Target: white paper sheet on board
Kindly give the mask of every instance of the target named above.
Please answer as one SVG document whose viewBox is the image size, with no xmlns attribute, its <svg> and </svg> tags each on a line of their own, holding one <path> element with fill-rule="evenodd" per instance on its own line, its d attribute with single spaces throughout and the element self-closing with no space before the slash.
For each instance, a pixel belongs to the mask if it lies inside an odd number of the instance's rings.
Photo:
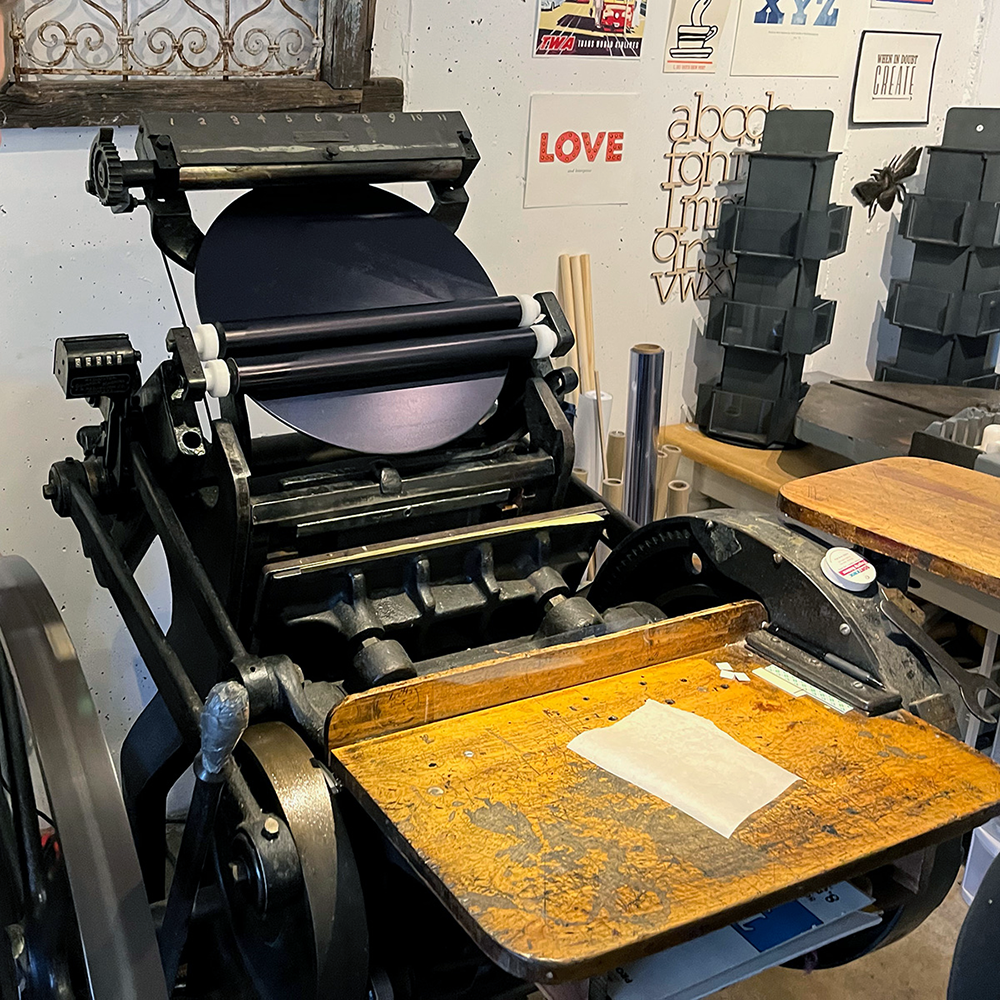
<svg viewBox="0 0 1000 1000">
<path fill-rule="evenodd" d="M 753 813 L 769 803 L 800 778 L 736 741 L 710 721 L 696 715 L 651 700 L 615 724 L 579 734 L 568 744 L 568 748 L 608 771 L 650 792 L 727 838 Z"/>
</svg>

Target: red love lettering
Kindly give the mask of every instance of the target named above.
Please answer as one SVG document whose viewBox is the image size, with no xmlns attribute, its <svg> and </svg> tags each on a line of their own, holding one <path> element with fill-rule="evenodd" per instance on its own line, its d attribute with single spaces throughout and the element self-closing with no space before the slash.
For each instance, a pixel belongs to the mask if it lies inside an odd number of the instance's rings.
<svg viewBox="0 0 1000 1000">
<path fill-rule="evenodd" d="M 578 156 L 581 150 L 581 141 L 579 136 L 575 132 L 569 131 L 561 134 L 556 142 L 555 149 L 555 154 L 561 162 L 568 163 L 574 161 Z M 563 147 L 567 142 L 570 143 L 571 150 L 568 154 Z"/>
<path fill-rule="evenodd" d="M 582 135 L 584 149 L 588 162 L 594 162 L 602 145 L 606 134 L 605 132 L 598 132 L 596 140 L 592 146 L 590 133 L 584 132 Z"/>
</svg>

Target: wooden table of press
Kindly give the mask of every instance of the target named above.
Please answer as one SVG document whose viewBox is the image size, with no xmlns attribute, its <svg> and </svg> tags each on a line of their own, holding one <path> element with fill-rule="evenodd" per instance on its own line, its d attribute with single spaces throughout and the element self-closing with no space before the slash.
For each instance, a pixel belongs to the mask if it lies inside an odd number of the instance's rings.
<svg viewBox="0 0 1000 1000">
<path fill-rule="evenodd" d="M 550 993 L 549 985 L 578 980 L 676 944 L 957 835 L 1000 812 L 1000 770 L 986 758 L 905 712 L 878 718 L 838 713 L 809 698 L 796 698 L 752 673 L 767 663 L 742 642 L 765 619 L 762 605 L 743 602 L 659 623 L 406 680 L 349 696 L 330 713 L 328 737 L 333 770 L 357 801 L 489 957 L 515 976 L 544 985 L 551 996 L 573 995 L 575 985 Z M 613 724 L 649 698 L 695 713 L 802 779 L 724 838 L 655 796 L 576 755 L 567 745 L 580 732 Z M 726 683 L 716 664 L 723 660 L 748 673 L 749 682 Z"/>
<path fill-rule="evenodd" d="M 979 672 L 992 674 L 997 650 L 1000 603 L 1000 478 L 925 458 L 901 457 L 873 461 L 781 485 L 778 509 L 797 522 L 908 564 L 911 568 L 911 589 L 919 596 L 949 608 L 947 599 L 962 606 L 951 609 L 988 629 Z M 981 725 L 971 718 L 966 735 L 967 742 L 974 743 Z M 946 600 L 930 596 L 932 590 Z"/>
<path fill-rule="evenodd" d="M 788 484 L 809 476 L 851 466 L 848 459 L 812 445 L 791 449 L 762 450 L 730 444 L 705 436 L 693 422 L 662 427 L 658 443 L 677 445 L 694 466 L 692 489 L 703 494 L 717 505 L 754 510 L 775 511 L 779 492 Z M 911 566 L 912 589 L 919 597 L 977 624 L 994 633 L 1000 633 L 1000 601 L 988 594 L 959 580 L 934 572 L 918 562 Z"/>
</svg>

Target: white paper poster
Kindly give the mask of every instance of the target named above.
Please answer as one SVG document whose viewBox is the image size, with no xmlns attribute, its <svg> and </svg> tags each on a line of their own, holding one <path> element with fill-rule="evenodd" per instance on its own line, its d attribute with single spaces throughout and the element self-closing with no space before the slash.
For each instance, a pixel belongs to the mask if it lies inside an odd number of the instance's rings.
<svg viewBox="0 0 1000 1000">
<path fill-rule="evenodd" d="M 872 8 L 898 9 L 908 9 L 912 10 L 917 9 L 932 11 L 935 9 L 935 0 L 870 0 Z"/>
<path fill-rule="evenodd" d="M 937 55 L 941 35 L 932 33 L 865 31 L 862 36 L 857 61 L 851 119 L 853 124 L 926 124 L 929 120 L 929 109 Z"/>
<path fill-rule="evenodd" d="M 576 56 L 589 57 L 638 58 L 641 53 L 647 0 L 537 0 L 538 10 L 535 43 L 535 55 L 548 58 Z"/>
<path fill-rule="evenodd" d="M 524 208 L 576 205 L 627 204 L 631 186 L 632 141 L 631 119 L 636 94 L 536 94 L 531 96 Z"/>
<path fill-rule="evenodd" d="M 735 76 L 798 77 L 833 77 L 841 75 L 854 49 L 855 33 L 862 22 L 862 12 L 867 10 L 868 0 L 740 0 L 731 73 Z"/>
<path fill-rule="evenodd" d="M 716 73 L 719 38 L 725 25 L 732 0 L 674 0 L 664 56 L 664 72 L 681 72 Z"/>
</svg>

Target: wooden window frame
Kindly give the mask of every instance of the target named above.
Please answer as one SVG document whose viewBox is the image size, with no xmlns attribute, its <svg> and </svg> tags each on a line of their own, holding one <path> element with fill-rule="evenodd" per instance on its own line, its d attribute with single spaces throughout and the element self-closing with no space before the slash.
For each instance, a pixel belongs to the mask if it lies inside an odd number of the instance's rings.
<svg viewBox="0 0 1000 1000">
<path fill-rule="evenodd" d="M 212 111 L 255 112 L 280 110 L 375 111 L 401 111 L 403 100 L 402 81 L 392 78 L 370 78 L 371 56 L 376 0 L 319 0 L 325 4 L 323 45 L 319 79 L 280 78 L 221 80 L 185 77 L 139 78 L 116 82 L 103 79 L 64 81 L 50 79 L 16 82 L 9 78 L 0 91 L 0 124 L 4 127 L 85 127 L 105 125 L 135 125 L 143 111 Z M 5 63 L 13 73 L 13 47 L 9 31 L 4 33 Z"/>
</svg>

